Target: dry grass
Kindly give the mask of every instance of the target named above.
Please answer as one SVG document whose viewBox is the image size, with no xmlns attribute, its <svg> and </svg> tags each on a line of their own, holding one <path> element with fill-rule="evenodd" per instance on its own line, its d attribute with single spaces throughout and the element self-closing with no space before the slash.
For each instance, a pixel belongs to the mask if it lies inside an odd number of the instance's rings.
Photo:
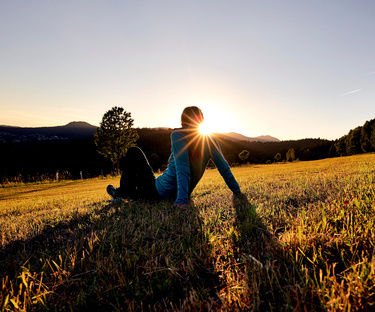
<svg viewBox="0 0 375 312">
<path fill-rule="evenodd" d="M 193 194 L 194 207 L 187 210 L 176 210 L 171 203 L 133 202 L 110 204 L 104 190 L 108 183 L 118 184 L 119 178 L 10 186 L 0 189 L 0 227 L 1 231 L 0 268 L 0 310 L 15 310 L 207 310 L 330 311 L 373 310 L 375 306 L 375 236 L 374 232 L 375 208 L 375 154 L 364 155 L 315 161 L 284 164 L 247 166 L 233 169 L 245 196 L 234 199 L 215 169 L 208 170 Z"/>
</svg>

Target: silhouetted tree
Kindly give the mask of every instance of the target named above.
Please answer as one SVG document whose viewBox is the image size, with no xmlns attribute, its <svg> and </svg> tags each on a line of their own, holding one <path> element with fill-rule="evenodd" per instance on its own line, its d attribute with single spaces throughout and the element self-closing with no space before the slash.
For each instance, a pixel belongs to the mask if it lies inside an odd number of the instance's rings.
<svg viewBox="0 0 375 312">
<path fill-rule="evenodd" d="M 374 123 L 373 123 L 371 132 L 370 141 L 371 151 L 375 151 L 375 123 L 375 119 L 373 120 L 374 122 Z"/>
<path fill-rule="evenodd" d="M 275 154 L 274 159 L 277 163 L 278 162 L 280 161 L 282 157 L 280 153 L 276 153 L 278 154 Z"/>
<path fill-rule="evenodd" d="M 361 129 L 360 141 L 361 149 L 363 152 L 367 152 L 371 151 L 370 136 L 371 138 L 371 126 L 369 121 L 366 121 L 362 128 Z"/>
<path fill-rule="evenodd" d="M 294 161 L 295 159 L 295 150 L 292 148 L 288 149 L 288 150 L 286 154 L 286 161 Z"/>
<path fill-rule="evenodd" d="M 375 151 L 375 119 L 369 121 L 368 122 L 367 120 L 361 130 L 361 136 L 360 140 L 361 144 L 361 148 L 363 152 L 370 152 Z"/>
<path fill-rule="evenodd" d="M 346 146 L 346 152 L 348 155 L 352 155 L 357 154 L 362 152 L 361 145 L 361 127 L 358 127 L 350 131 L 347 137 Z"/>
<path fill-rule="evenodd" d="M 339 138 L 338 140 L 335 144 L 336 154 L 340 156 L 346 155 L 346 136 Z"/>
<path fill-rule="evenodd" d="M 248 159 L 250 154 L 248 150 L 243 150 L 238 154 L 240 155 L 238 155 L 242 162 L 244 162 Z"/>
<path fill-rule="evenodd" d="M 332 143 L 329 149 L 329 151 L 328 156 L 330 157 L 334 157 L 338 156 L 335 145 L 337 143 L 337 139 L 334 143 Z"/>
<path fill-rule="evenodd" d="M 98 153 L 110 160 L 118 172 L 120 159 L 125 155 L 129 147 L 133 146 L 138 139 L 138 135 L 136 130 L 132 128 L 134 120 L 131 117 L 131 113 L 126 111 L 121 107 L 114 107 L 106 112 L 103 117 L 99 127 L 94 136 L 95 143 Z"/>
</svg>

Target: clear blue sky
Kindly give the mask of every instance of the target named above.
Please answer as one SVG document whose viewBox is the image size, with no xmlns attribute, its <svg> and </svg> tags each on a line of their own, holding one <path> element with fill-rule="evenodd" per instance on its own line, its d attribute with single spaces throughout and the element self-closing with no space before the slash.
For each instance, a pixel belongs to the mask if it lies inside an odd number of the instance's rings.
<svg viewBox="0 0 375 312">
<path fill-rule="evenodd" d="M 188 105 L 200 105 L 208 120 L 211 116 L 220 128 L 234 130 L 250 136 L 269 134 L 282 139 L 295 139 L 307 137 L 337 138 L 345 134 L 349 129 L 362 124 L 375 116 L 375 1 L 300 1 L 63 1 L 0 1 L 0 124 L 27 126 L 61 125 L 74 120 L 82 120 L 98 125 L 104 112 L 114 105 L 121 106 L 132 113 L 136 126 L 178 126 L 181 110 Z"/>
</svg>

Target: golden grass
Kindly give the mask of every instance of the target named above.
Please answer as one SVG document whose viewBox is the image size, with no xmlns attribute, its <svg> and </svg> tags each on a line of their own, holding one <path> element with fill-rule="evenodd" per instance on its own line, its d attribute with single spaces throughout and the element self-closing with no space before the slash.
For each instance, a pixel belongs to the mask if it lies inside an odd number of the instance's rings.
<svg viewBox="0 0 375 312">
<path fill-rule="evenodd" d="M 120 178 L 9 186 L 0 189 L 0 227 L 1 231 L 0 268 L 0 309 L 5 311 L 16 310 L 22 311 L 47 309 L 66 310 L 207 310 L 332 311 L 371 310 L 375 308 L 375 236 L 374 231 L 375 209 L 375 154 L 362 155 L 314 161 L 240 167 L 232 169 L 245 196 L 234 199 L 216 170 L 207 170 L 192 197 L 194 203 L 191 209 L 178 210 L 170 203 L 134 202 L 110 203 L 105 192 L 106 184 L 118 185 Z"/>
</svg>

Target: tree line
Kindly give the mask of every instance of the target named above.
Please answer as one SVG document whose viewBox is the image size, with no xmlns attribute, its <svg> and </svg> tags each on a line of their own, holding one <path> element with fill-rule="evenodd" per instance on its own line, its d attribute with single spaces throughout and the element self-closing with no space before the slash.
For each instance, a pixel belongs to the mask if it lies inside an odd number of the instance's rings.
<svg viewBox="0 0 375 312">
<path fill-rule="evenodd" d="M 340 156 L 351 155 L 370 152 L 375 152 L 375 119 L 371 119 L 373 120 L 366 121 L 365 124 L 349 131 L 349 133 L 334 141 L 331 148 L 330 152 L 332 156 Z"/>
</svg>

